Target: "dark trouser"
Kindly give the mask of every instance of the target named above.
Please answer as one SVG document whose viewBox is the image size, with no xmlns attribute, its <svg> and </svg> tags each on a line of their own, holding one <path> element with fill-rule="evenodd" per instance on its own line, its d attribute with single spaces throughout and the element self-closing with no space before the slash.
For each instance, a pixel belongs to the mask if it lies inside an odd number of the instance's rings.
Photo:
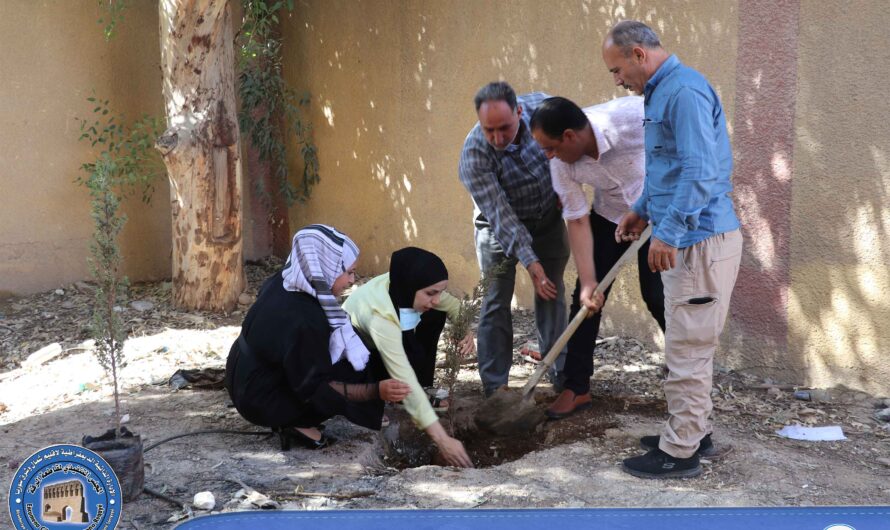
<svg viewBox="0 0 890 530">
<path fill-rule="evenodd" d="M 271 370 L 258 360 L 242 335 L 232 345 L 227 360 L 225 385 L 238 412 L 248 421 L 256 425 L 275 428 L 286 427 L 311 427 L 319 424 L 332 416 L 319 411 L 310 401 L 300 399 L 291 389 L 281 370 Z"/>
<path fill-rule="evenodd" d="M 583 321 L 569 341 L 565 365 L 565 388 L 571 390 L 576 394 L 584 394 L 590 391 L 590 379 L 593 373 L 593 355 L 601 321 L 602 311 Z M 593 253 L 597 281 L 601 281 L 608 272 L 624 253 L 631 243 L 616 243 L 615 238 L 616 224 L 591 211 L 590 221 L 594 244 Z M 663 287 L 660 274 L 651 272 L 648 265 L 649 241 L 639 249 L 638 261 L 640 289 L 646 306 L 664 332 L 665 328 Z M 572 300 L 570 318 L 574 318 L 580 309 L 580 283 L 577 281 Z M 605 291 L 604 295 L 607 299 L 611 288 Z"/>
<path fill-rule="evenodd" d="M 329 378 L 319 382 L 309 399 L 302 399 L 294 393 L 281 368 L 269 368 L 257 360 L 244 338 L 240 336 L 232 346 L 227 360 L 225 385 L 238 412 L 248 421 L 257 425 L 275 428 L 287 427 L 308 428 L 317 426 L 333 416 L 342 415 L 355 424 L 372 429 L 379 429 L 383 411 L 383 401 L 379 399 L 356 402 L 351 402 L 329 386 L 328 381 L 336 381 L 359 384 L 372 384 L 379 380 L 368 370 L 356 371 L 345 357 L 332 366 Z M 368 366 L 374 363 L 373 352 Z M 322 355 L 329 355 L 326 350 Z"/>
<path fill-rule="evenodd" d="M 517 259 L 506 255 L 496 239 L 488 222 L 480 216 L 475 221 L 475 241 L 478 261 L 483 274 L 495 267 L 504 264 L 504 270 L 493 278 L 483 299 L 477 333 L 479 370 L 484 390 L 487 395 L 507 383 L 513 355 L 513 334 L 511 304 L 514 292 Z M 532 246 L 547 276 L 558 287 L 556 300 L 544 300 L 536 296 L 534 300 L 535 316 L 540 351 L 544 354 L 549 350 L 566 326 L 566 312 L 563 276 L 569 253 L 567 234 L 559 209 L 555 207 L 540 220 L 524 222 L 533 239 Z M 561 375 L 565 356 L 563 352 L 554 364 L 549 375 L 553 381 Z"/>
<path fill-rule="evenodd" d="M 436 310 L 431 310 L 422 314 L 420 322 L 414 331 L 402 332 L 402 341 L 405 352 L 419 382 L 422 387 L 429 387 L 433 385 L 438 341 L 445 325 L 447 313 Z M 366 336 L 359 334 L 365 344 L 372 353 L 369 362 L 368 369 L 378 381 L 390 378 L 376 347 Z"/>
</svg>

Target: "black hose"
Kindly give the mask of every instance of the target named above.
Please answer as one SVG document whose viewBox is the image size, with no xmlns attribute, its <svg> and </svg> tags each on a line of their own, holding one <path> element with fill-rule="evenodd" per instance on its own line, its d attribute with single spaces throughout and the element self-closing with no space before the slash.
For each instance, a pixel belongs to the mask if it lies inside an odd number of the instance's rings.
<svg viewBox="0 0 890 530">
<path fill-rule="evenodd" d="M 183 509 L 188 512 L 191 509 L 186 504 L 176 499 L 171 497 L 152 489 L 147 486 L 143 486 L 143 492 L 156 497 L 167 501 Z"/>
<path fill-rule="evenodd" d="M 165 443 L 176 439 L 194 435 L 205 434 L 226 434 L 249 435 L 273 435 L 274 431 L 242 431 L 219 429 L 214 429 L 210 430 L 203 430 L 184 433 L 165 438 L 147 447 L 142 451 L 145 453 L 154 448 Z M 188 505 L 172 497 L 166 495 L 150 488 L 144 485 L 143 491 L 148 494 L 167 501 L 180 507 L 190 513 L 190 509 Z"/>
<path fill-rule="evenodd" d="M 228 434 L 265 436 L 270 436 L 275 433 L 272 431 L 243 431 L 219 429 L 214 429 L 210 430 L 206 430 L 194 431 L 176 435 L 163 439 L 149 446 L 142 451 L 146 453 L 152 449 L 167 442 L 180 438 L 194 435 L 205 434 Z"/>
</svg>

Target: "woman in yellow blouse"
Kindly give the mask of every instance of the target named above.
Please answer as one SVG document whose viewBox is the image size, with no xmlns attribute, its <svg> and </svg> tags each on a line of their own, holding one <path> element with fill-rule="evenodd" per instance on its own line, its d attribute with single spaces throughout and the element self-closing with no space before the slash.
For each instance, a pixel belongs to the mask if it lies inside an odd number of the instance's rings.
<svg viewBox="0 0 890 530">
<path fill-rule="evenodd" d="M 461 441 L 446 434 L 423 388 L 432 385 L 438 339 L 444 327 L 446 316 L 457 317 L 460 302 L 445 291 L 448 283 L 447 269 L 439 257 L 423 249 L 407 247 L 393 253 L 389 273 L 377 276 L 354 291 L 342 306 L 350 316 L 353 327 L 379 351 L 384 368 L 391 378 L 407 383 L 411 389 L 403 404 L 417 426 L 427 432 L 449 464 L 460 467 L 473 467 Z M 462 353 L 466 355 L 476 351 L 471 332 L 460 343 Z"/>
</svg>

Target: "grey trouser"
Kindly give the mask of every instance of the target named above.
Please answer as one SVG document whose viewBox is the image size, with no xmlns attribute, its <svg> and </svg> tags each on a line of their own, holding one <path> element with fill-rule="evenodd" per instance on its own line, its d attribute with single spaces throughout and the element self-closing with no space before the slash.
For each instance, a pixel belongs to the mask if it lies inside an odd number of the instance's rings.
<svg viewBox="0 0 890 530">
<path fill-rule="evenodd" d="M 665 356 L 669 374 L 663 386 L 670 417 L 665 424 L 659 445 L 661 450 L 677 458 L 689 458 L 694 454 L 702 438 L 711 431 L 709 416 L 712 410 L 711 394 L 713 370 L 713 358 L 726 320 L 731 296 L 739 268 L 742 249 L 742 236 L 739 230 L 713 236 L 692 246 L 678 250 L 675 268 L 661 273 L 665 297 Z"/>
<path fill-rule="evenodd" d="M 507 383 L 513 352 L 513 335 L 511 305 L 514 291 L 517 259 L 505 255 L 485 217 L 477 216 L 475 223 L 475 243 L 478 261 L 483 274 L 494 266 L 507 262 L 501 273 L 493 276 L 483 300 L 477 334 L 478 346 L 478 363 L 484 391 L 488 394 Z M 542 354 L 546 354 L 566 326 L 566 309 L 563 276 L 569 255 L 567 232 L 558 207 L 553 209 L 538 221 L 523 221 L 533 238 L 532 247 L 549 279 L 557 286 L 558 293 L 555 300 L 545 301 L 536 296 L 534 301 L 538 343 Z M 565 362 L 565 348 L 550 371 L 551 380 L 557 380 Z"/>
</svg>

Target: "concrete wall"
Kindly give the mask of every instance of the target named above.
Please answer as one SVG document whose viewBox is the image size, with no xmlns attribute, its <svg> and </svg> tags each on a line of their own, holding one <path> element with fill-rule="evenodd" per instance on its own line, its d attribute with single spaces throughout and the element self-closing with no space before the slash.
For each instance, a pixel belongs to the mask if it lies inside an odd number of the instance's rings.
<svg viewBox="0 0 890 530">
<path fill-rule="evenodd" d="M 746 235 L 746 249 L 735 293 L 731 319 L 723 341 L 727 364 L 782 380 L 822 387 L 842 384 L 878 394 L 890 393 L 890 372 L 884 356 L 890 347 L 890 332 L 883 324 L 889 318 L 887 261 L 890 256 L 890 202 L 890 160 L 887 146 L 888 126 L 882 118 L 890 108 L 881 92 L 886 73 L 875 66 L 887 64 L 889 54 L 881 44 L 889 17 L 877 2 L 811 2 L 759 0 L 746 3 L 739 15 L 739 44 L 737 58 L 737 103 L 734 135 L 736 200 Z"/>
<path fill-rule="evenodd" d="M 591 105 L 625 93 L 614 88 L 598 56 L 603 33 L 617 20 L 634 17 L 648 22 L 659 32 L 666 47 L 709 78 L 723 100 L 734 145 L 736 205 L 744 226 L 745 252 L 718 363 L 788 382 L 820 386 L 847 385 L 880 394 L 890 392 L 889 371 L 879 357 L 890 348 L 890 332 L 881 325 L 890 314 L 885 294 L 888 284 L 890 161 L 883 118 L 888 106 L 881 89 L 888 75 L 879 66 L 888 63 L 881 30 L 890 20 L 879 3 L 752 0 L 743 3 L 694 1 L 640 3 L 617 1 L 542 2 L 323 1 L 304 0 L 285 24 L 286 74 L 291 84 L 312 94 L 312 117 L 320 156 L 322 180 L 311 202 L 292 211 L 292 229 L 316 220 L 335 224 L 356 238 L 363 251 L 361 271 L 369 275 L 387 270 L 389 252 L 408 243 L 428 247 L 444 257 L 457 288 L 469 290 L 479 275 L 472 242 L 471 201 L 457 179 L 456 167 L 463 139 L 475 121 L 471 100 L 476 88 L 493 79 L 506 79 L 519 91 L 542 90 Z M 647 316 L 635 285 L 636 270 L 623 273 L 607 312 L 603 332 L 633 335 L 659 345 L 660 334 Z M 531 290 L 522 273 L 517 302 L 528 307 Z"/>
<path fill-rule="evenodd" d="M 795 121 L 793 204 L 791 211 L 791 252 L 788 351 L 803 361 L 804 374 L 815 384 L 825 386 L 839 381 L 878 393 L 890 391 L 890 369 L 887 355 L 890 350 L 890 272 L 890 122 L 890 103 L 885 96 L 890 53 L 885 44 L 890 15 L 882 2 L 839 2 L 829 18 L 819 2 L 801 2 L 798 72 L 798 97 Z"/>
<path fill-rule="evenodd" d="M 311 118 L 319 151 L 322 180 L 309 203 L 292 209 L 292 230 L 310 222 L 332 223 L 353 236 L 363 250 L 360 272 L 371 275 L 387 270 L 390 252 L 407 244 L 427 247 L 445 258 L 457 290 L 470 290 L 479 276 L 472 242 L 471 201 L 457 179 L 457 163 L 463 139 L 476 120 L 471 101 L 476 88 L 493 79 L 508 79 L 519 91 L 542 90 L 591 105 L 625 93 L 614 88 L 598 53 L 604 32 L 618 19 L 639 18 L 652 24 L 668 49 L 712 80 L 726 108 L 735 154 L 735 201 L 744 226 L 746 249 L 718 362 L 793 383 L 826 386 L 843 384 L 877 393 L 890 393 L 890 371 L 881 357 L 890 347 L 887 261 L 890 256 L 890 157 L 884 88 L 889 53 L 882 44 L 890 17 L 880 2 L 803 2 L 796 0 L 637 2 L 600 0 L 483 2 L 468 0 L 303 0 L 283 22 L 286 77 L 294 88 L 312 93 Z M 92 227 L 86 190 L 73 183 L 81 163 L 90 159 L 90 147 L 78 141 L 76 117 L 90 115 L 86 97 L 94 91 L 130 117 L 163 111 L 158 66 L 157 5 L 152 0 L 133 3 L 113 42 L 103 41 L 95 1 L 61 2 L 10 0 L 0 18 L 4 80 L 0 85 L 0 138 L 5 148 L 0 180 L 4 201 L 0 214 L 0 292 L 24 293 L 61 286 L 88 276 L 86 260 Z M 136 280 L 169 276 L 170 220 L 167 182 L 159 182 L 151 207 L 134 200 L 125 205 L 130 219 L 122 239 L 127 275 Z M 603 332 L 633 335 L 658 344 L 660 334 L 645 313 L 635 286 L 636 270 L 624 272 L 608 309 Z M 520 272 L 517 303 L 528 307 L 532 290 Z"/>
<path fill-rule="evenodd" d="M 114 109 L 133 119 L 144 113 L 163 114 L 160 86 L 157 2 L 135 2 L 128 8 L 116 38 L 107 44 L 97 20 L 101 15 L 94 0 L 63 2 L 12 0 L 4 3 L 0 20 L 0 37 L 4 51 L 0 58 L 4 79 L 0 86 L 0 142 L 3 146 L 3 162 L 0 166 L 0 188 L 3 192 L 3 206 L 0 210 L 0 292 L 26 293 L 60 286 L 88 277 L 87 257 L 92 228 L 87 190 L 74 182 L 80 164 L 91 159 L 89 145 L 78 141 L 79 131 L 75 117 L 90 117 L 92 107 L 85 99 L 92 93 L 111 100 Z M 168 184 L 160 180 L 151 207 L 146 207 L 137 199 L 128 202 L 124 209 L 129 219 L 121 239 L 127 274 L 136 280 L 169 277 L 170 259 L 170 224 Z"/>
<path fill-rule="evenodd" d="M 292 210 L 293 229 L 314 221 L 334 224 L 355 238 L 362 250 L 360 270 L 367 275 L 386 271 L 390 252 L 404 245 L 420 245 L 437 252 L 448 265 L 454 288 L 470 290 L 479 277 L 473 242 L 471 199 L 458 180 L 457 165 L 463 140 L 476 121 L 472 100 L 477 89 L 491 80 L 505 79 L 520 93 L 537 90 L 569 97 L 584 105 L 602 102 L 625 93 L 615 88 L 599 54 L 603 35 L 614 22 L 629 17 L 643 18 L 662 31 L 665 42 L 689 64 L 705 69 L 726 102 L 729 116 L 733 115 L 736 31 L 735 2 L 685 1 L 679 9 L 657 6 L 633 7 L 624 2 L 554 2 L 549 8 L 537 1 L 494 2 L 460 1 L 300 1 L 293 17 L 285 21 L 285 74 L 290 84 L 312 94 L 312 120 L 319 149 L 322 180 L 309 204 Z M 660 340 L 660 331 L 645 313 L 635 284 L 636 270 L 627 270 L 620 281 L 615 302 L 608 313 L 606 333 L 630 333 L 651 340 Z M 520 305 L 530 306 L 532 290 L 523 271 L 516 294 Z"/>
</svg>

